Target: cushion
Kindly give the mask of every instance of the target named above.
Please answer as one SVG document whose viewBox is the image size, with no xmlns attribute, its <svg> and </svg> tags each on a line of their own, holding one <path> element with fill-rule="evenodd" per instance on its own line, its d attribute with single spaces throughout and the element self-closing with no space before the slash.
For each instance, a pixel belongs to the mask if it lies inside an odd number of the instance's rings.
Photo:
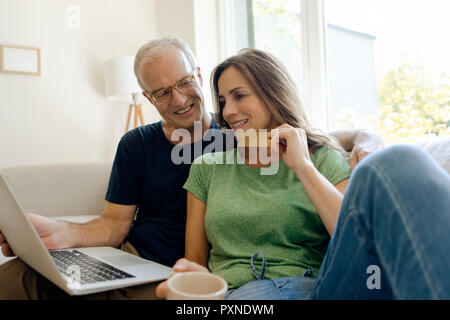
<svg viewBox="0 0 450 320">
<path fill-rule="evenodd" d="M 442 168 L 450 174 L 450 137 L 435 137 L 433 138 L 428 138 L 424 140 L 414 143 L 416 146 L 420 147 L 429 153 L 438 164 L 442 166 Z"/>
</svg>

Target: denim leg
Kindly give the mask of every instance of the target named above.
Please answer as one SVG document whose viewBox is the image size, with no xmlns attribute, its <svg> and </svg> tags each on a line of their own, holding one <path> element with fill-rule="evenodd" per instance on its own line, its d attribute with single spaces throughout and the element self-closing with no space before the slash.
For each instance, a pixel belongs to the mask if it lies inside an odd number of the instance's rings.
<svg viewBox="0 0 450 320">
<path fill-rule="evenodd" d="M 225 297 L 226 300 L 303 300 L 308 298 L 314 286 L 316 280 L 313 278 L 302 276 L 297 276 L 295 277 L 288 277 L 272 279 L 255 280 L 251 281 L 236 289 L 229 291 Z"/>
<path fill-rule="evenodd" d="M 309 277 L 301 276 L 295 277 L 289 277 L 285 278 L 273 279 L 278 288 L 280 292 L 281 298 L 283 300 L 304 300 L 308 298 L 312 291 L 314 287 L 316 280 L 317 279 Z"/>
<path fill-rule="evenodd" d="M 228 292 L 225 297 L 225 300 L 281 300 L 281 295 L 274 281 L 267 279 L 262 280 L 257 280 L 251 281 L 236 289 L 233 289 Z"/>
<path fill-rule="evenodd" d="M 312 299 L 450 299 L 450 278 L 448 274 L 450 263 L 450 176 L 435 163 L 429 155 L 415 147 L 403 145 L 391 147 L 370 156 L 360 163 L 352 175 L 341 209 L 337 225 L 318 276 Z M 374 288 L 368 285 L 375 273 L 369 266 L 379 266 L 379 281 L 381 289 Z"/>
</svg>

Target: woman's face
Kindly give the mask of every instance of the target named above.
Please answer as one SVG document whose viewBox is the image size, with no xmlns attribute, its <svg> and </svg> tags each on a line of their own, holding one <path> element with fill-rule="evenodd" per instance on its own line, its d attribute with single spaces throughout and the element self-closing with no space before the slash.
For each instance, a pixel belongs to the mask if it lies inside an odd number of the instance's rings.
<svg viewBox="0 0 450 320">
<path fill-rule="evenodd" d="M 222 73 L 218 80 L 219 99 L 222 109 L 223 118 L 234 131 L 238 129 L 245 131 L 251 128 L 256 130 L 263 129 L 271 129 L 275 127 L 274 118 L 267 107 L 253 90 L 244 76 L 235 68 L 231 66 Z"/>
</svg>

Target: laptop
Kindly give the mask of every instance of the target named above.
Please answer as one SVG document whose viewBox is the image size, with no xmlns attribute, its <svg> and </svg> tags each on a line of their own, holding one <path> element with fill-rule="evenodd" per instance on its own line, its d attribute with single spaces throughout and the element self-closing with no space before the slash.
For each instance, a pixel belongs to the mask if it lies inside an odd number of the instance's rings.
<svg viewBox="0 0 450 320">
<path fill-rule="evenodd" d="M 14 253 L 27 264 L 70 295 L 82 295 L 159 281 L 166 279 L 172 274 L 172 269 L 164 265 L 144 259 L 111 247 L 97 247 L 75 248 L 49 251 L 44 244 L 28 218 L 2 172 L 0 172 L 0 229 Z"/>
</svg>

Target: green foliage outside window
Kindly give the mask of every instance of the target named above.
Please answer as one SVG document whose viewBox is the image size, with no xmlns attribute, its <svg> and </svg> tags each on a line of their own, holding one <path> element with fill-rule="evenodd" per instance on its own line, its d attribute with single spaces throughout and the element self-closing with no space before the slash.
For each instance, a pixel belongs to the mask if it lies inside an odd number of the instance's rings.
<svg viewBox="0 0 450 320">
<path fill-rule="evenodd" d="M 333 123 L 341 128 L 359 128 L 370 129 L 382 136 L 387 144 L 414 142 L 428 136 L 450 137 L 450 75 L 445 73 L 439 74 L 428 72 L 424 66 L 419 64 L 414 64 L 404 60 L 402 64 L 386 72 L 379 78 L 378 85 L 379 115 L 361 115 L 356 110 L 338 106 L 332 113 Z M 287 0 L 274 1 L 270 0 L 253 0 L 253 14 L 258 15 L 270 15 L 289 22 L 293 27 L 300 17 L 287 9 Z M 300 46 L 301 40 L 299 30 L 284 27 L 273 31 L 289 36 Z M 258 26 L 254 26 L 256 31 Z"/>
<path fill-rule="evenodd" d="M 425 136 L 433 136 L 446 137 L 450 136 L 450 80 L 449 75 L 442 74 L 438 75 L 434 75 L 427 73 L 423 67 L 418 65 L 414 66 L 407 62 L 403 62 L 398 68 L 388 71 L 380 80 L 378 84 L 379 95 L 380 115 L 378 122 L 378 126 L 379 132 L 388 144 L 407 142 L 413 142 Z"/>
</svg>

